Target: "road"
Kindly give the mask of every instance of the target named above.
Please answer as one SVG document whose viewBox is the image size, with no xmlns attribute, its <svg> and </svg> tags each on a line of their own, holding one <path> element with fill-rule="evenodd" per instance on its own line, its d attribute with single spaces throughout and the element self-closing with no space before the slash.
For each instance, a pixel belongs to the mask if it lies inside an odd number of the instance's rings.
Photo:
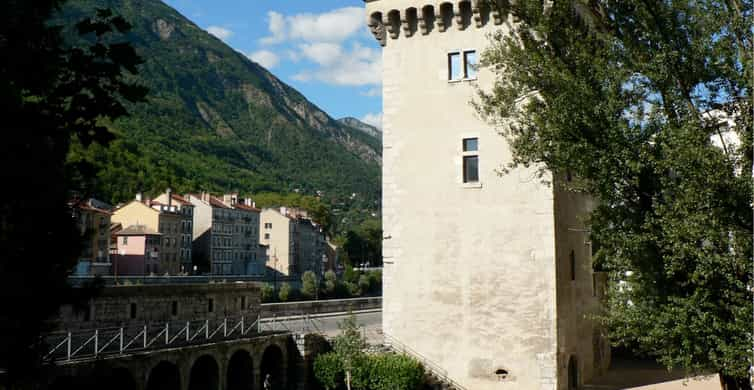
<svg viewBox="0 0 754 390">
<path fill-rule="evenodd" d="M 339 325 L 346 317 L 348 313 L 342 312 L 308 317 L 304 319 L 300 316 L 283 317 L 275 318 L 268 318 L 264 320 L 262 329 L 265 330 L 287 331 L 309 333 L 319 333 L 329 338 L 337 336 L 340 332 Z M 370 344 L 382 342 L 382 315 L 380 309 L 354 313 L 358 324 L 367 340 Z"/>
</svg>

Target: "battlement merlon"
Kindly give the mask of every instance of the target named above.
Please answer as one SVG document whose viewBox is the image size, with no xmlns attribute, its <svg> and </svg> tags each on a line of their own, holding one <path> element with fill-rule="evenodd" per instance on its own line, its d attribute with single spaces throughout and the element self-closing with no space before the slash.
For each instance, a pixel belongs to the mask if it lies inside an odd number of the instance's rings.
<svg viewBox="0 0 754 390">
<path fill-rule="evenodd" d="M 480 28 L 491 22 L 497 25 L 501 25 L 507 20 L 511 3 L 515 4 L 516 0 L 495 0 L 498 6 L 491 6 L 487 0 L 457 0 L 453 1 L 411 0 L 365 0 L 366 6 L 367 24 L 375 37 L 383 47 L 387 44 L 387 38 L 398 39 L 402 31 L 405 38 L 413 37 L 416 33 L 427 35 L 434 31 L 441 33 L 452 27 L 462 30 L 473 27 Z"/>
</svg>

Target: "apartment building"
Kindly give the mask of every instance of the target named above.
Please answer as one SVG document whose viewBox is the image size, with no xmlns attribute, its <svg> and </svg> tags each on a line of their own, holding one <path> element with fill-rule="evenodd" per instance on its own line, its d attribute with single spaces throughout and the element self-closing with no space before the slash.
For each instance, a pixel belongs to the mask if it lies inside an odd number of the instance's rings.
<svg viewBox="0 0 754 390">
<path fill-rule="evenodd" d="M 310 220 L 304 211 L 282 207 L 278 209 L 269 208 L 262 210 L 261 215 L 260 243 L 267 248 L 267 266 L 270 272 L 276 272 L 281 276 L 296 277 L 307 271 L 312 271 L 320 277 L 322 273 L 323 258 L 325 258 L 325 237 L 320 225 Z"/>
<path fill-rule="evenodd" d="M 83 246 L 74 274 L 78 276 L 91 276 L 106 275 L 111 272 L 110 249 L 110 236 L 111 212 L 107 210 L 108 205 L 93 198 L 81 201 L 75 201 L 71 203 L 72 215 L 76 222 L 80 234 L 83 239 Z"/>
<path fill-rule="evenodd" d="M 220 198 L 207 193 L 189 194 L 183 197 L 194 205 L 194 219 L 193 226 L 195 263 L 199 264 L 202 271 L 217 275 L 262 275 L 264 271 L 265 255 L 259 244 L 259 236 L 260 210 L 256 208 L 251 199 L 240 199 L 237 194 L 225 194 Z"/>
<path fill-rule="evenodd" d="M 194 206 L 189 200 L 182 196 L 173 193 L 171 189 L 167 189 L 166 191 L 155 198 L 151 207 L 160 206 L 165 206 L 169 209 L 175 208 L 180 215 L 180 228 L 179 257 L 180 273 L 194 274 L 194 266 L 192 253 L 193 239 L 193 228 Z"/>
</svg>

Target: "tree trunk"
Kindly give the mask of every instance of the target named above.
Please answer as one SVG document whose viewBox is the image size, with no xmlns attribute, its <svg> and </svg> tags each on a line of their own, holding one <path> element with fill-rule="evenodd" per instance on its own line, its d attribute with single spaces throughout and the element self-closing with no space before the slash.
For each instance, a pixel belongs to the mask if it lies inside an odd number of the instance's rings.
<svg viewBox="0 0 754 390">
<path fill-rule="evenodd" d="M 347 370 L 346 373 L 346 382 L 347 390 L 351 390 L 351 375 L 350 370 Z"/>
</svg>

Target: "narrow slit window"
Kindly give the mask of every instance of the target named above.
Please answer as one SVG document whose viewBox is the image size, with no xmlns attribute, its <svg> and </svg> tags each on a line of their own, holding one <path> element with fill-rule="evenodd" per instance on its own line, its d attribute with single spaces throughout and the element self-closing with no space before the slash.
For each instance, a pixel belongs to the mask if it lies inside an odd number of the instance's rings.
<svg viewBox="0 0 754 390">
<path fill-rule="evenodd" d="M 178 314 L 178 302 L 176 301 L 172 301 L 171 308 L 171 312 L 172 316 L 177 316 Z"/>
<path fill-rule="evenodd" d="M 570 265 L 570 276 L 572 281 L 576 281 L 576 265 L 575 254 L 574 250 L 571 250 L 569 257 Z"/>
<path fill-rule="evenodd" d="M 462 65 L 462 60 L 460 52 L 448 53 L 448 57 L 449 81 L 458 81 L 464 79 L 464 71 Z"/>
<path fill-rule="evenodd" d="M 214 309 L 214 303 L 213 299 L 210 298 L 208 301 L 208 313 L 213 313 Z"/>
<path fill-rule="evenodd" d="M 465 79 L 476 79 L 477 75 L 476 71 L 477 63 L 477 55 L 475 50 L 471 50 L 469 51 L 465 51 L 463 56 L 464 62 Z"/>
<path fill-rule="evenodd" d="M 475 183 L 479 182 L 479 169 L 478 142 L 478 138 L 466 138 L 462 140 L 463 160 L 463 183 Z"/>
<path fill-rule="evenodd" d="M 135 319 L 136 317 L 137 311 L 137 307 L 136 303 L 130 303 L 130 319 Z"/>
</svg>

